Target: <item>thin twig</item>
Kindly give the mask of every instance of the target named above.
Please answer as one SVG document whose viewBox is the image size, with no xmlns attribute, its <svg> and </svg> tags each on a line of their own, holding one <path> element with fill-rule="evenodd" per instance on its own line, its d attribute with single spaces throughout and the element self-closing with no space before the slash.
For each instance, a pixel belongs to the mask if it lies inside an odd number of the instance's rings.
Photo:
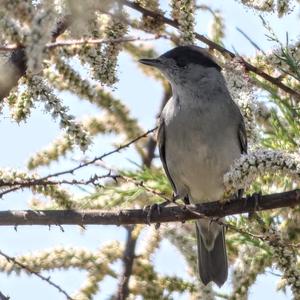
<svg viewBox="0 0 300 300">
<path fill-rule="evenodd" d="M 47 282 L 47 283 L 55 288 L 60 292 L 66 296 L 68 300 L 75 300 L 69 294 L 58 285 L 51 280 L 50 277 L 46 277 L 35 271 L 30 268 L 22 263 L 16 260 L 15 258 L 10 256 L 6 254 L 0 250 L 0 255 L 4 257 L 10 262 L 18 266 L 22 269 L 30 273 L 31 274 L 36 276 L 42 280 Z"/>
<path fill-rule="evenodd" d="M 66 170 L 47 175 L 47 176 L 39 178 L 35 180 L 34 185 L 42 185 L 46 182 L 52 182 L 48 180 L 51 178 L 56 177 L 57 177 L 68 174 L 72 174 L 76 171 L 83 168 L 91 165 L 102 160 L 104 158 L 121 151 L 122 150 L 128 147 L 136 142 L 141 139 L 147 136 L 151 133 L 155 131 L 157 128 L 156 126 L 155 128 L 151 129 L 137 137 L 115 149 L 103 154 L 100 156 L 93 159 L 80 164 L 77 166 L 73 168 Z M 24 180 L 22 185 L 20 184 L 19 186 L 10 188 L 10 189 L 5 190 L 0 193 L 0 198 L 7 194 L 26 187 L 30 187 L 34 184 L 32 184 L 33 180 L 28 180 L 26 185 L 26 181 Z M 64 182 L 67 183 L 67 181 Z M 1 187 L 1 182 L 0 185 Z"/>
<path fill-rule="evenodd" d="M 38 178 L 34 179 L 25 179 L 21 180 L 17 179 L 14 179 L 10 181 L 6 180 L 5 181 L 0 179 L 0 188 L 15 187 L 21 189 L 26 188 L 30 188 L 36 186 L 57 185 L 89 185 L 91 184 L 97 186 L 101 183 L 98 182 L 103 179 L 107 179 L 110 178 L 115 180 L 120 176 L 112 174 L 111 173 L 110 171 L 108 174 L 103 175 L 99 175 L 95 174 L 88 179 L 75 179 L 69 180 L 65 179 L 59 180 L 42 180 Z M 1 198 L 1 194 L 0 192 L 0 196 Z"/>
<path fill-rule="evenodd" d="M 129 146 L 133 144 L 139 140 L 147 136 L 158 128 L 156 127 L 140 135 L 128 142 L 122 145 L 117 148 L 106 153 L 89 161 L 82 163 L 75 167 L 67 170 L 51 174 L 48 175 L 40 179 L 42 180 L 46 180 L 50 178 L 61 176 L 61 175 L 72 174 L 76 171 L 80 169 L 93 164 L 98 161 L 100 161 L 104 158 L 121 151 L 122 150 L 129 147 Z"/>
<path fill-rule="evenodd" d="M 242 62 L 246 70 L 254 73 L 268 81 L 294 97 L 300 102 L 300 93 L 294 90 L 288 86 L 281 82 L 280 78 L 273 77 L 243 59 Z M 179 29 L 179 23 L 175 20 L 166 17 L 162 14 L 153 11 L 140 5 L 140 4 L 136 2 L 132 2 L 128 0 L 117 0 L 122 4 L 142 13 L 145 16 L 149 16 L 177 29 Z M 220 45 L 210 40 L 203 35 L 199 34 L 200 33 L 195 32 L 195 38 L 200 41 L 208 45 L 212 49 L 218 50 L 221 54 L 226 55 L 234 59 L 236 56 L 234 53 Z"/>
<path fill-rule="evenodd" d="M 125 37 L 117 39 L 90 39 L 68 40 L 63 40 L 46 44 L 45 49 L 51 49 L 59 47 L 73 46 L 80 45 L 87 45 L 89 44 L 94 45 L 98 45 L 108 43 L 122 43 L 138 41 L 151 41 L 164 37 L 163 35 L 155 35 L 157 36 L 147 38 L 137 37 Z M 7 52 L 20 48 L 20 45 L 12 44 L 13 45 L 0 46 L 0 51 Z"/>
</svg>

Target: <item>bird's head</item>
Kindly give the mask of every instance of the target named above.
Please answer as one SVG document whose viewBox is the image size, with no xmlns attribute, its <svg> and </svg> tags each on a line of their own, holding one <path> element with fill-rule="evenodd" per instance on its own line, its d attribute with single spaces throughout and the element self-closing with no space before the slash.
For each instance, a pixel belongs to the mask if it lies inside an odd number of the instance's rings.
<svg viewBox="0 0 300 300">
<path fill-rule="evenodd" d="M 153 59 L 140 59 L 139 61 L 140 63 L 154 67 L 160 70 L 166 77 L 172 85 L 183 85 L 187 82 L 199 81 L 202 77 L 211 77 L 210 75 L 215 72 L 220 72 L 221 68 L 209 54 L 205 49 L 192 45 L 187 46 L 179 46 L 163 54 L 157 58 Z"/>
</svg>

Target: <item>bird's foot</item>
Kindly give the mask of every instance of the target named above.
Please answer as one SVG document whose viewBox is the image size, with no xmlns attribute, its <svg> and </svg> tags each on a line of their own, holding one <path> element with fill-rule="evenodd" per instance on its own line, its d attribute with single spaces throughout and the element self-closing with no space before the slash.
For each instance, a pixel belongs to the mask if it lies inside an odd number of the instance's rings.
<svg viewBox="0 0 300 300">
<path fill-rule="evenodd" d="M 159 215 L 160 215 L 162 209 L 167 206 L 171 204 L 171 203 L 175 203 L 180 197 L 174 193 L 173 192 L 172 199 L 159 204 L 156 203 L 151 205 L 147 205 L 143 210 L 147 212 L 147 224 L 150 225 L 151 225 L 151 221 L 152 217 L 155 212 Z M 157 223 L 155 226 L 156 230 L 157 229 L 160 227 L 160 223 Z"/>
<path fill-rule="evenodd" d="M 223 218 L 221 217 L 214 217 L 210 218 L 209 226 L 210 225 L 213 223 L 216 223 L 220 225 L 222 225 L 221 219 Z"/>
<path fill-rule="evenodd" d="M 261 201 L 262 195 L 261 191 L 257 193 L 253 193 L 253 194 L 249 196 L 249 194 L 246 198 L 247 203 L 249 201 L 254 201 L 253 205 L 252 203 L 251 203 L 253 207 L 252 209 L 253 210 L 249 212 L 248 216 L 250 219 L 253 218 L 256 213 L 256 212 L 259 207 L 259 202 Z"/>
<path fill-rule="evenodd" d="M 244 192 L 244 189 L 239 189 L 233 196 L 233 200 L 242 200 Z"/>
<path fill-rule="evenodd" d="M 159 204 L 155 203 L 151 205 L 148 205 L 143 209 L 146 213 L 147 211 L 147 224 L 150 225 L 151 225 L 152 219 L 153 214 L 156 213 L 159 215 L 160 215 L 162 209 L 171 203 L 171 201 L 166 201 L 164 202 Z M 160 227 L 160 223 L 157 223 L 155 226 L 156 230 L 157 229 Z"/>
<path fill-rule="evenodd" d="M 189 205 L 190 203 L 188 196 L 185 196 L 183 199 L 185 205 Z"/>
</svg>

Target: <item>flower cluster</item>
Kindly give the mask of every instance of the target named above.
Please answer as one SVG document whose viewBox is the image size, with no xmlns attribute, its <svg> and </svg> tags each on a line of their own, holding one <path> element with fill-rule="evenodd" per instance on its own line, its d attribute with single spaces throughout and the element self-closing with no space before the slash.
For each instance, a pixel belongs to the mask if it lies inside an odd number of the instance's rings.
<svg viewBox="0 0 300 300">
<path fill-rule="evenodd" d="M 226 63 L 225 67 L 223 72 L 225 77 L 226 83 L 232 98 L 236 102 L 240 108 L 244 118 L 247 136 L 248 140 L 248 144 L 250 147 L 254 145 L 257 140 L 257 135 L 258 135 L 255 117 L 256 111 L 256 99 L 254 87 L 251 83 L 249 77 L 245 73 L 242 64 L 237 61 L 239 60 L 233 60 L 230 62 Z"/>
<path fill-rule="evenodd" d="M 212 22 L 210 26 L 209 35 L 210 39 L 219 44 L 220 44 L 225 35 L 225 27 L 224 20 L 222 16 L 219 12 L 216 11 L 213 16 L 213 18 Z"/>
<path fill-rule="evenodd" d="M 15 99 L 12 99 L 12 97 L 10 97 L 11 103 L 12 114 L 13 119 L 17 121 L 18 122 L 26 120 L 29 115 L 30 115 L 31 109 L 34 105 L 34 100 L 31 96 L 31 92 L 30 94 L 26 89 L 25 91 L 17 94 Z M 9 95 L 12 96 L 14 95 Z"/>
<path fill-rule="evenodd" d="M 66 57 L 72 58 L 76 55 L 80 60 L 83 65 L 88 63 L 91 68 L 99 66 L 100 59 L 102 55 L 102 48 L 101 44 L 87 44 L 82 45 L 76 45 L 64 47 L 60 48 L 61 53 Z M 96 39 L 104 39 L 104 32 L 110 20 L 109 16 L 101 14 L 95 13 L 95 17 L 89 21 L 89 25 L 91 34 L 91 38 Z"/>
<path fill-rule="evenodd" d="M 95 32 L 99 31 L 104 24 L 101 24 L 103 20 L 100 22 L 97 21 L 98 13 L 100 11 L 108 11 L 114 4 L 114 2 L 109 0 L 100 0 L 102 1 L 92 0 L 81 1 L 73 0 L 68 0 L 65 6 L 65 14 L 71 14 L 73 18 L 77 22 L 72 22 L 70 29 L 72 38 L 84 38 L 88 37 L 93 36 Z"/>
<path fill-rule="evenodd" d="M 72 299 L 90 299 L 99 289 L 98 284 L 103 278 L 104 276 L 109 275 L 115 277 L 116 276 L 109 266 L 116 260 L 121 257 L 122 253 L 120 244 L 117 242 L 110 242 L 99 249 L 93 252 L 83 248 L 76 248 L 58 247 L 51 249 L 44 250 L 34 253 L 20 256 L 13 258 L 18 262 L 27 267 L 27 269 L 23 269 L 12 261 L 9 261 L 4 258 L 0 258 L 0 270 L 8 274 L 15 273 L 19 275 L 21 271 L 29 273 L 31 269 L 36 272 L 43 270 L 64 269 L 75 268 L 88 271 L 88 276 L 86 281 L 79 291 Z"/>
<path fill-rule="evenodd" d="M 30 269 L 36 271 L 54 269 L 66 269 L 72 267 L 83 269 L 86 269 L 86 265 L 91 261 L 96 259 L 95 255 L 86 249 L 61 247 L 56 247 L 54 248 L 40 251 L 36 253 L 29 254 L 16 257 L 17 261 L 25 265 Z M 1 258 L 0 261 L 0 269 L 5 271 L 8 274 L 15 272 L 19 273 L 22 270 L 16 265 Z"/>
<path fill-rule="evenodd" d="M 34 193 L 37 193 L 49 198 L 50 198 L 52 203 L 53 203 L 52 208 L 55 209 L 73 209 L 74 207 L 74 196 L 69 191 L 62 188 L 58 186 L 50 185 L 36 185 L 38 186 L 34 186 L 31 188 Z"/>
<path fill-rule="evenodd" d="M 264 128 L 265 133 L 266 132 L 271 130 L 270 121 L 271 113 L 269 108 L 262 102 L 257 102 L 256 110 L 255 115 L 257 123 Z"/>
<path fill-rule="evenodd" d="M 32 2 L 33 1 L 15 0 L 0 0 L 0 10 L 2 10 L 11 18 L 17 19 L 21 22 L 27 23 L 31 22 L 34 9 Z"/>
<path fill-rule="evenodd" d="M 105 245 L 95 253 L 95 259 L 89 262 L 86 268 L 88 272 L 87 278 L 80 288 L 78 292 L 77 292 L 71 297 L 77 300 L 87 300 L 91 299 L 97 293 L 99 289 L 99 282 L 101 282 L 105 276 L 110 276 L 116 278 L 117 276 L 113 270 L 112 271 L 111 264 L 113 263 L 122 256 L 122 249 L 121 245 L 117 242 L 113 241 Z"/>
<path fill-rule="evenodd" d="M 10 18 L 5 15 L 0 11 L 0 26 L 1 30 L 0 35 L 0 42 L 3 43 L 9 41 L 7 42 L 17 43 L 17 44 L 23 41 L 24 39 L 24 32 L 18 23 L 14 20 Z"/>
<path fill-rule="evenodd" d="M 142 129 L 138 125 L 137 121 L 130 116 L 128 108 L 119 100 L 114 98 L 111 94 L 106 92 L 99 86 L 92 85 L 86 80 L 82 79 L 80 75 L 69 65 L 56 55 L 53 59 L 55 60 L 56 67 L 59 73 L 58 77 L 53 71 L 45 70 L 45 75 L 54 86 L 59 90 L 69 90 L 86 99 L 92 103 L 105 110 L 110 114 L 114 116 L 116 120 L 116 126 L 118 126 L 119 130 L 125 133 L 128 138 L 133 138 L 142 133 Z"/>
<path fill-rule="evenodd" d="M 247 189 L 255 180 L 261 176 L 268 174 L 273 177 L 279 174 L 286 175 L 296 182 L 300 182 L 300 160 L 299 156 L 295 154 L 293 155 L 278 151 L 266 150 L 259 150 L 249 154 L 242 155 L 239 159 L 234 162 L 229 171 L 224 176 L 224 183 L 226 191 L 230 194 L 233 193 L 239 189 Z"/>
<path fill-rule="evenodd" d="M 143 255 L 146 259 L 150 261 L 152 256 L 155 251 L 159 246 L 162 239 L 162 235 L 154 226 L 149 228 L 148 233 L 143 242 L 144 247 L 143 251 Z"/>
<path fill-rule="evenodd" d="M 269 12 L 273 12 L 274 10 L 275 5 L 274 0 L 240 0 L 242 4 L 260 11 Z"/>
<path fill-rule="evenodd" d="M 292 10 L 291 4 L 291 0 L 278 0 L 277 3 L 277 12 L 279 17 L 281 17 L 286 14 L 290 13 Z"/>
<path fill-rule="evenodd" d="M 67 108 L 61 104 L 61 102 L 58 97 L 54 95 L 54 94 L 46 84 L 42 78 L 37 76 L 33 76 L 29 81 L 29 90 L 31 94 L 34 99 L 38 98 L 41 101 L 45 103 L 45 107 L 47 111 L 51 112 L 52 117 L 55 118 L 60 117 L 60 126 L 66 129 L 67 133 L 74 139 L 75 144 L 79 145 L 82 150 L 85 151 L 91 142 L 90 138 L 84 128 L 74 121 L 74 117 L 67 113 Z"/>
<path fill-rule="evenodd" d="M 134 25 L 146 32 L 157 34 L 161 34 L 164 30 L 164 24 L 160 18 L 158 17 L 154 17 L 146 15 L 143 15 L 140 23 Z M 159 0 L 138 0 L 139 5 L 148 9 L 158 14 L 163 14 L 163 12 L 160 8 L 160 5 Z"/>
<path fill-rule="evenodd" d="M 68 151 L 72 151 L 74 147 L 74 144 L 71 137 L 67 134 L 63 134 L 63 135 L 54 140 L 51 144 L 37 153 L 30 157 L 28 161 L 27 166 L 30 170 L 34 169 L 40 166 L 50 165 L 51 162 L 56 161 L 61 157 L 65 156 Z M 83 127 L 88 133 L 90 137 L 92 137 L 101 133 L 108 133 L 112 132 L 119 133 L 119 129 L 116 121 L 113 116 L 104 116 L 103 115 L 96 117 L 91 117 L 84 120 L 80 123 Z"/>
<path fill-rule="evenodd" d="M 261 251 L 260 247 L 256 247 L 244 244 L 239 247 L 239 253 L 233 267 L 232 278 L 233 290 L 230 299 L 233 300 L 248 300 L 248 295 L 249 289 L 255 281 L 258 275 L 264 271 L 267 265 L 271 264 L 270 257 L 266 251 Z"/>
<path fill-rule="evenodd" d="M 293 248 L 285 244 L 285 241 L 281 238 L 279 234 L 274 228 L 270 228 L 268 234 L 268 243 L 272 249 L 274 254 L 273 258 L 276 262 L 279 268 L 283 271 L 283 275 L 281 285 L 283 286 L 290 285 L 293 293 L 293 299 L 300 299 L 300 272 L 298 267 L 297 254 Z"/>
<path fill-rule="evenodd" d="M 239 0 L 241 3 L 249 7 L 260 11 L 267 12 L 273 12 L 277 11 L 278 16 L 280 17 L 291 12 L 293 8 L 291 4 L 292 0 L 277 0 L 275 4 L 275 0 Z"/>
<path fill-rule="evenodd" d="M 43 54 L 46 43 L 50 41 L 51 35 L 55 25 L 55 14 L 53 10 L 53 4 L 43 1 L 44 5 L 38 10 L 34 17 L 30 26 L 31 28 L 27 35 L 25 40 L 27 61 L 27 72 L 29 73 L 36 74 L 40 72 L 42 67 Z"/>
<path fill-rule="evenodd" d="M 36 168 L 40 166 L 44 166 L 49 165 L 52 161 L 56 161 L 57 160 L 65 155 L 67 151 L 73 149 L 74 144 L 73 144 L 71 139 L 69 135 L 64 135 L 61 137 L 59 137 L 52 142 L 51 145 L 41 150 L 37 153 L 31 156 L 28 161 L 27 164 L 28 169 L 31 170 Z"/>
<path fill-rule="evenodd" d="M 92 72 L 94 79 L 98 79 L 102 84 L 111 85 L 117 82 L 116 72 L 117 60 L 119 53 L 121 49 L 121 43 L 116 43 L 112 42 L 105 45 L 100 51 L 94 53 L 100 56 L 95 59 L 91 60 Z M 127 30 L 127 26 L 123 22 L 116 20 L 112 20 L 107 26 L 105 30 L 105 37 L 108 39 L 117 39 L 122 37 L 126 34 Z"/>
<path fill-rule="evenodd" d="M 172 12 L 172 16 L 178 21 L 181 34 L 181 39 L 180 43 L 184 45 L 185 44 L 193 44 L 195 36 L 194 32 L 195 18 L 195 1 L 193 0 L 174 0 L 171 2 Z"/>
</svg>

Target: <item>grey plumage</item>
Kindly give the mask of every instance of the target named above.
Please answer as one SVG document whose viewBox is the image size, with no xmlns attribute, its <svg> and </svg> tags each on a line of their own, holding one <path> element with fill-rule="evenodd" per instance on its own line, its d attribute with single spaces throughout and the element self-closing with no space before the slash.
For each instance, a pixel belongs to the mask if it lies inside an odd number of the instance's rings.
<svg viewBox="0 0 300 300">
<path fill-rule="evenodd" d="M 166 104 L 161 115 L 158 136 L 158 141 L 160 157 L 167 176 L 176 195 L 181 198 L 188 196 L 190 203 L 202 203 L 222 199 L 224 190 L 223 185 L 223 176 L 234 160 L 247 150 L 247 142 L 244 123 L 239 109 L 231 98 L 218 65 L 204 49 L 194 46 L 182 46 L 171 50 L 154 60 L 141 60 L 141 62 L 158 68 L 168 79 L 172 87 L 173 96 Z M 205 285 L 212 281 L 220 286 L 227 280 L 228 272 L 227 257 L 225 243 L 224 228 L 220 225 L 202 218 L 196 222 L 199 276 Z"/>
</svg>

